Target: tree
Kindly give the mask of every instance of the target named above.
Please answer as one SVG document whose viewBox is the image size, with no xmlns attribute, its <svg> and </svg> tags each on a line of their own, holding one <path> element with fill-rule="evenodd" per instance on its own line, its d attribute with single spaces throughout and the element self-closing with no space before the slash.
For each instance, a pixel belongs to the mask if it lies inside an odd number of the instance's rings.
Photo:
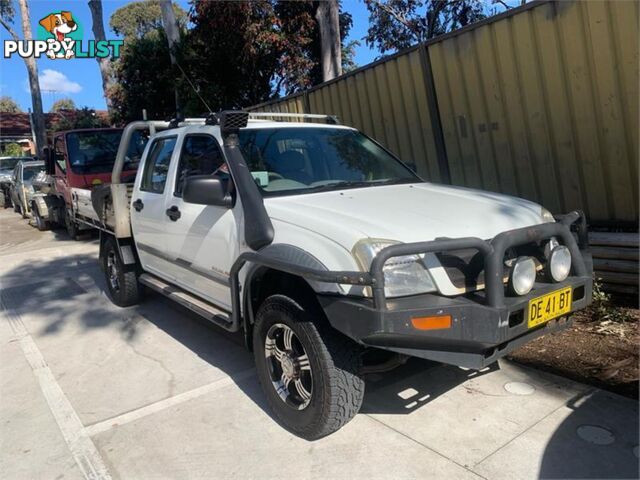
<svg viewBox="0 0 640 480">
<path fill-rule="evenodd" d="M 322 0 L 317 3 L 315 14 L 315 18 L 317 22 L 320 42 L 320 63 L 322 74 L 322 81 L 328 81 L 342 74 L 342 58 L 339 15 L 339 8 L 337 0 Z"/>
<path fill-rule="evenodd" d="M 370 26 L 365 41 L 370 46 L 374 46 L 382 53 L 404 49 L 416 43 L 421 42 L 456 29 L 485 18 L 484 5 L 481 0 L 364 0 L 370 14 L 369 19 Z"/>
<path fill-rule="evenodd" d="M 57 119 L 53 123 L 51 127 L 52 131 L 63 131 L 75 129 L 90 128 L 96 128 L 107 127 L 108 123 L 102 118 L 96 115 L 95 111 L 84 106 L 82 109 L 69 111 L 60 111 Z"/>
<path fill-rule="evenodd" d="M 73 100 L 69 98 L 63 98 L 54 102 L 49 112 L 58 112 L 62 110 L 76 110 L 75 104 Z"/>
<path fill-rule="evenodd" d="M 88 5 L 91 12 L 92 20 L 92 30 L 96 41 L 105 41 L 106 37 L 104 27 L 102 1 L 100 0 L 89 0 Z M 104 97 L 108 111 L 111 113 L 112 107 L 109 92 L 113 83 L 113 78 L 111 70 L 111 60 L 107 57 L 96 57 L 99 67 L 101 75 Z"/>
<path fill-rule="evenodd" d="M 163 27 L 162 18 L 162 12 L 159 0 L 147 0 L 142 2 L 132 2 L 118 9 L 111 15 L 109 23 L 110 27 L 115 33 L 124 37 L 125 41 L 133 39 L 139 39 L 151 32 L 156 32 Z M 188 13 L 177 5 L 173 4 L 174 15 L 181 31 L 186 27 Z"/>
<path fill-rule="evenodd" d="M 24 151 L 22 147 L 17 143 L 9 143 L 3 145 L 3 156 L 15 157 L 19 157 L 24 156 Z"/>
<path fill-rule="evenodd" d="M 46 144 L 46 139 L 45 122 L 42 104 L 42 100 L 38 76 L 38 72 L 35 58 L 32 56 L 24 59 L 28 74 L 29 83 L 33 110 L 32 116 L 33 120 L 36 149 L 38 156 L 43 157 Z M 0 23 L 14 40 L 20 41 L 19 37 L 12 26 L 13 20 L 15 13 L 11 0 L 0 0 Z M 20 8 L 21 14 L 23 34 L 25 40 L 32 40 L 33 38 L 28 4 L 26 0 L 18 0 Z"/>
<path fill-rule="evenodd" d="M 323 80 L 320 58 L 321 45 L 318 24 L 315 18 L 316 2 L 264 0 L 233 2 L 193 0 L 189 18 L 191 28 L 182 32 L 182 38 L 173 50 L 176 58 L 176 68 L 172 68 L 165 30 L 161 25 L 155 30 L 136 28 L 125 43 L 120 60 L 115 63 L 116 86 L 111 94 L 118 122 L 140 118 L 143 107 L 152 118 L 167 118 L 176 114 L 172 101 L 174 87 L 179 91 L 183 115 L 200 115 L 210 109 L 214 111 L 224 108 L 244 107 L 307 88 Z M 342 44 L 351 26 L 351 16 L 344 12 L 339 15 L 341 42 Z M 343 62 L 353 61 L 353 55 L 343 57 Z"/>
<path fill-rule="evenodd" d="M 7 96 L 2 96 L 0 99 L 0 112 L 9 113 L 21 113 L 22 111 L 18 105 L 11 97 Z"/>
<path fill-rule="evenodd" d="M 114 63 L 114 73 L 116 80 L 114 87 L 110 92 L 113 108 L 112 120 L 116 123 L 121 123 L 142 118 L 142 109 L 146 109 L 149 118 L 156 119 L 170 118 L 175 112 L 173 90 L 175 81 L 170 62 L 167 40 L 164 35 L 164 31 L 160 30 L 154 35 L 147 35 L 143 38 L 132 40 L 126 43 L 122 50 L 120 59 Z"/>
<path fill-rule="evenodd" d="M 171 0 L 160 0 L 160 5 L 162 13 L 163 24 L 168 44 L 170 60 L 174 71 L 176 71 L 177 62 L 176 57 L 176 53 L 180 40 L 180 28 L 175 15 Z M 175 109 L 177 117 L 181 117 L 181 104 L 179 90 L 177 85 L 174 86 Z"/>
</svg>

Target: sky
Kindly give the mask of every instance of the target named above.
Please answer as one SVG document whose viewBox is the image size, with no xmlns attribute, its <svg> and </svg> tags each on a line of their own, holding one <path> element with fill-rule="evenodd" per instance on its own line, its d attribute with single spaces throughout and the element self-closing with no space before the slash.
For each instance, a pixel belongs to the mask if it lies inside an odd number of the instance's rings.
<svg viewBox="0 0 640 480">
<path fill-rule="evenodd" d="M 37 62 L 43 99 L 43 107 L 46 113 L 57 99 L 71 97 L 79 108 L 86 106 L 95 109 L 106 109 L 98 64 L 95 59 L 52 60 L 43 55 Z M 28 86 L 26 66 L 23 59 L 14 54 L 10 59 L 0 58 L 0 96 L 9 96 L 17 102 L 23 111 L 27 111 L 31 106 L 31 99 Z M 86 0 L 67 0 L 63 2 L 48 0 L 30 0 L 30 6 L 33 35 L 37 38 L 38 21 L 53 11 L 70 10 L 84 30 L 84 39 L 93 39 L 91 28 L 91 14 Z M 366 34 L 368 23 L 368 13 L 362 0 L 343 0 L 343 8 L 353 15 L 353 24 L 349 39 L 361 40 Z M 103 7 L 107 40 L 119 38 L 109 29 L 108 20 L 113 12 L 130 2 L 119 0 L 103 0 Z M 378 56 L 377 52 L 369 49 L 362 40 L 356 51 L 356 61 L 358 65 L 364 65 L 371 62 Z M 15 2 L 16 16 L 13 27 L 20 36 L 22 32 L 17 2 Z M 0 26 L 0 40 L 10 39 L 5 29 Z M 190 9 L 187 0 L 179 0 L 175 3 L 179 4 L 186 10 Z"/>
</svg>

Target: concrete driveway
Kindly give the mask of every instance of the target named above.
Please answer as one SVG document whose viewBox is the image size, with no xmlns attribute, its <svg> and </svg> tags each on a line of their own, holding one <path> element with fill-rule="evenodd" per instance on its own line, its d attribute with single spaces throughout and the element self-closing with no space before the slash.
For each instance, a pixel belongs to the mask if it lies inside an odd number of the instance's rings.
<svg viewBox="0 0 640 480">
<path fill-rule="evenodd" d="M 0 269 L 3 307 L 0 322 L 0 471 L 5 479 L 42 478 L 112 478 L 135 479 L 162 478 L 470 478 L 510 479 L 543 478 L 638 478 L 638 407 L 634 401 L 561 378 L 505 362 L 480 372 L 414 360 L 393 372 L 369 376 L 363 412 L 335 435 L 310 443 L 288 433 L 271 418 L 254 372 L 253 359 L 236 337 L 229 336 L 155 294 L 138 307 L 119 310 L 108 301 L 97 259 L 97 240 L 70 241 L 62 232 L 38 232 L 10 210 L 0 211 Z"/>
</svg>

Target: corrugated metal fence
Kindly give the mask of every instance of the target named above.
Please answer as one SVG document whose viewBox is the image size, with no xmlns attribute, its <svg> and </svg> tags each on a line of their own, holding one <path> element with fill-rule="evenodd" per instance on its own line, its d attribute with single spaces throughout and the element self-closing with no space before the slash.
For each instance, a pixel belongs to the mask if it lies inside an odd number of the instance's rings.
<svg viewBox="0 0 640 480">
<path fill-rule="evenodd" d="M 344 124 L 353 125 L 386 145 L 405 161 L 415 163 L 420 174 L 426 179 L 508 193 L 538 201 L 556 213 L 579 208 L 586 211 L 591 222 L 638 222 L 638 55 L 638 1 L 585 1 L 534 2 L 402 52 L 315 87 L 303 93 L 255 106 L 249 110 L 336 114 Z"/>
</svg>

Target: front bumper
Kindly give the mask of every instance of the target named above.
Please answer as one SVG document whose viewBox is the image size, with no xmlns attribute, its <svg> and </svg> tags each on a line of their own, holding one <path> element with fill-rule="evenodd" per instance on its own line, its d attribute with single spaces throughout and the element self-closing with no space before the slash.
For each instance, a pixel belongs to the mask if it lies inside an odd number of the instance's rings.
<svg viewBox="0 0 640 480">
<path fill-rule="evenodd" d="M 434 294 L 426 294 L 389 300 L 386 308 L 376 308 L 370 299 L 322 295 L 317 296 L 331 324 L 346 335 L 364 345 L 388 350 L 408 355 L 469 368 L 480 369 L 492 363 L 515 348 L 541 335 L 562 330 L 571 325 L 569 314 L 532 329 L 528 328 L 529 300 L 546 293 L 570 286 L 573 290 L 571 312 L 584 308 L 590 303 L 592 287 L 592 277 L 569 277 L 565 282 L 554 284 L 537 283 L 528 295 L 519 297 L 505 297 L 503 307 L 491 307 L 486 304 L 486 296 L 481 292 L 450 298 Z M 411 318 L 429 316 L 451 315 L 451 328 L 436 330 L 419 330 L 413 327 Z"/>
<path fill-rule="evenodd" d="M 575 211 L 569 214 L 556 217 L 557 221 L 503 232 L 488 242 L 478 238 L 438 239 L 432 241 L 392 245 L 381 250 L 372 261 L 369 272 L 320 270 L 304 267 L 261 252 L 244 252 L 231 269 L 231 282 L 233 313 L 241 310 L 239 271 L 247 263 L 277 270 L 318 282 L 367 286 L 372 289 L 372 298 L 353 297 L 318 294 L 318 299 L 330 323 L 338 330 L 362 344 L 469 368 L 482 368 L 520 345 L 547 332 L 558 331 L 570 325 L 569 314 L 534 328 L 528 328 L 529 301 L 543 294 L 568 287 L 574 291 L 570 313 L 589 305 L 592 293 L 592 272 L 591 257 L 587 250 L 587 231 L 584 213 Z M 459 249 L 477 249 L 484 257 L 484 290 L 455 297 L 427 294 L 401 298 L 387 299 L 384 290 L 384 265 L 390 258 Z M 537 283 L 528 295 L 516 297 L 506 295 L 503 277 L 504 253 L 511 247 L 546 240 L 554 236 L 571 251 L 572 267 L 570 276 L 562 283 Z M 413 328 L 411 318 L 451 315 L 451 328 L 424 331 Z"/>
</svg>

